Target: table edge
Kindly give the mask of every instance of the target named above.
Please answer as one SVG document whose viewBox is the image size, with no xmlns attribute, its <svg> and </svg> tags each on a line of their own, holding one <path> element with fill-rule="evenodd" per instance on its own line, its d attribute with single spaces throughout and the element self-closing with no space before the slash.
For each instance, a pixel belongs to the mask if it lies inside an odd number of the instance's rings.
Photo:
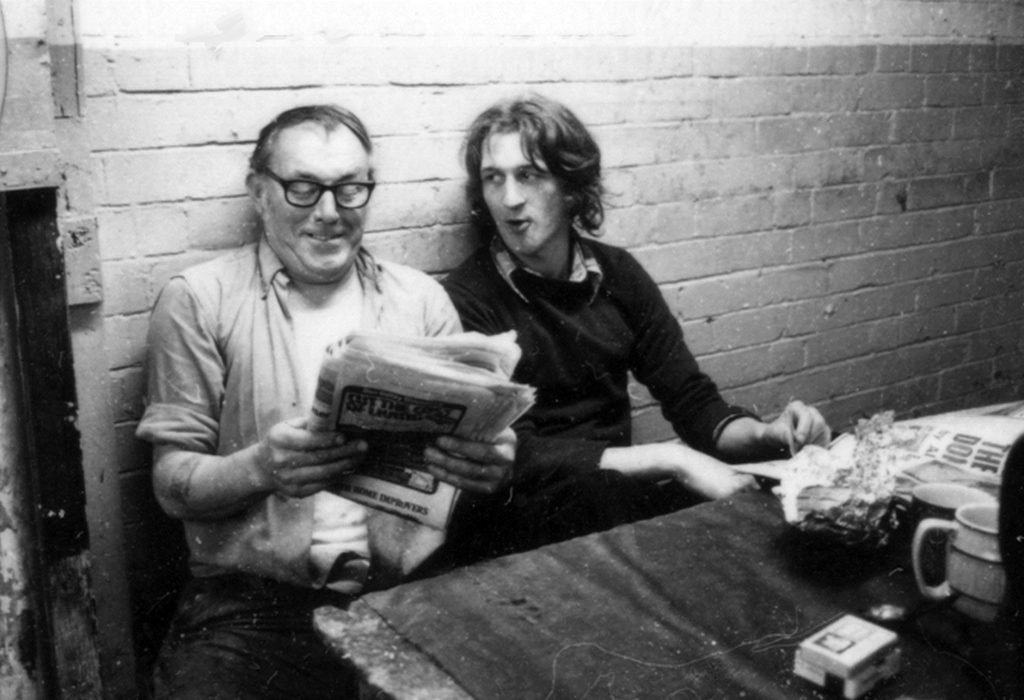
<svg viewBox="0 0 1024 700">
<path fill-rule="evenodd" d="M 429 656 L 401 636 L 367 602 L 357 599 L 345 609 L 327 605 L 314 609 L 314 627 L 321 638 L 342 661 L 359 673 L 361 683 L 379 700 L 474 700 L 451 676 L 437 666 Z"/>
</svg>

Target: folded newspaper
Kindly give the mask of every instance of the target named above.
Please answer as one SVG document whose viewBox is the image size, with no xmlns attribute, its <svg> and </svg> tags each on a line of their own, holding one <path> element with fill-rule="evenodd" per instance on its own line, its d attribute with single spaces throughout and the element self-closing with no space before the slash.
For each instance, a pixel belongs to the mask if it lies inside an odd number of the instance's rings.
<svg viewBox="0 0 1024 700">
<path fill-rule="evenodd" d="M 452 435 L 478 441 L 491 441 L 534 404 L 534 388 L 510 380 L 521 354 L 514 331 L 492 336 L 471 332 L 438 337 L 408 337 L 370 332 L 355 332 L 327 349 L 320 372 L 309 422 L 310 431 L 340 431 L 366 439 L 369 449 L 360 469 L 341 478 L 335 492 L 349 499 L 411 519 L 437 529 L 446 528 L 458 496 L 457 488 L 432 476 L 424 466 L 423 449 L 440 435 Z"/>
<path fill-rule="evenodd" d="M 827 449 L 808 445 L 790 460 L 770 464 L 781 482 L 775 491 L 781 499 L 786 520 L 803 531 L 829 536 L 847 544 L 878 546 L 885 544 L 898 522 L 899 505 L 909 503 L 914 485 L 932 482 L 952 482 L 970 485 L 997 496 L 1007 455 L 1015 440 L 1024 434 L 1024 404 L 1015 404 L 990 410 L 952 413 L 895 421 L 891 411 L 860 421 L 855 432 L 842 434 Z"/>
</svg>

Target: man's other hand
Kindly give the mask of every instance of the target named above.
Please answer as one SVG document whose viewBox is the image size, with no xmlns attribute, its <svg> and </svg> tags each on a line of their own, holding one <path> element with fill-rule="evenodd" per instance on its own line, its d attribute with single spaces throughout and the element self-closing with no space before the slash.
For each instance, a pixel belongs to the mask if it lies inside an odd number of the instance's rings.
<svg viewBox="0 0 1024 700">
<path fill-rule="evenodd" d="M 424 454 L 428 470 L 436 477 L 459 488 L 482 494 L 496 494 L 511 484 L 516 446 L 516 434 L 509 428 L 498 435 L 493 443 L 473 441 L 451 436 L 440 436 L 434 445 L 426 447 Z"/>
<path fill-rule="evenodd" d="M 289 497 L 305 497 L 328 488 L 337 477 L 356 468 L 365 454 L 367 446 L 363 440 L 348 440 L 344 435 L 333 432 L 311 432 L 306 428 L 306 418 L 296 418 L 279 423 L 272 427 L 255 452 L 257 468 L 268 489 Z"/>
</svg>

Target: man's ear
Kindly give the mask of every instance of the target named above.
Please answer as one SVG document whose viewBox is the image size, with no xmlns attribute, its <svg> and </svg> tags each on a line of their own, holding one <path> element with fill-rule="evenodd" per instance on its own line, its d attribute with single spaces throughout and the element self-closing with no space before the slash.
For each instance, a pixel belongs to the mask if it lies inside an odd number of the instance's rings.
<svg viewBox="0 0 1024 700">
<path fill-rule="evenodd" d="M 246 178 L 246 188 L 251 200 L 252 200 L 257 212 L 262 215 L 263 211 L 263 195 L 266 184 L 264 179 L 260 177 L 257 173 L 250 171 Z"/>
</svg>

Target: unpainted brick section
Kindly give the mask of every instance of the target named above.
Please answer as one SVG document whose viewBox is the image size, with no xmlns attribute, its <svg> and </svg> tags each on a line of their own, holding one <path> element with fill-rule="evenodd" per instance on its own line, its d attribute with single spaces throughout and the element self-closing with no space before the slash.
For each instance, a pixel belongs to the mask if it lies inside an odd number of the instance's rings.
<svg viewBox="0 0 1024 700">
<path fill-rule="evenodd" d="M 953 172 L 965 172 L 976 171 L 982 167 L 981 153 L 977 143 L 972 141 L 938 142 L 896 144 L 882 148 L 867 148 L 863 154 L 865 166 L 863 176 L 866 181 L 873 182 L 889 178 L 907 179 Z"/>
<path fill-rule="evenodd" d="M 994 383 L 994 364 L 990 361 L 986 360 L 970 364 L 961 364 L 940 372 L 940 380 L 939 399 L 955 399 L 991 387 Z"/>
<path fill-rule="evenodd" d="M 870 72 L 877 62 L 878 47 L 871 45 L 860 45 L 858 46 L 813 46 L 807 47 L 807 69 L 809 73 L 832 75 L 863 74 Z"/>
<path fill-rule="evenodd" d="M 876 64 L 875 68 L 877 73 L 903 73 L 910 69 L 911 52 L 913 47 L 910 45 L 879 45 L 876 50 Z"/>
<path fill-rule="evenodd" d="M 862 250 L 875 250 L 918 246 L 946 241 L 970 235 L 972 231 L 974 211 L 969 208 L 963 207 L 938 211 L 909 211 L 895 216 L 871 218 L 860 222 L 860 239 L 863 246 Z M 916 182 L 906 184 L 907 189 Z"/>
<path fill-rule="evenodd" d="M 863 251 L 861 224 L 857 222 L 842 222 L 830 224 L 823 224 L 797 229 L 792 232 L 792 263 L 800 263 L 815 261 L 822 261 L 854 254 Z"/>
<path fill-rule="evenodd" d="M 892 114 L 893 128 L 893 141 L 898 143 L 948 140 L 954 133 L 954 121 L 948 109 L 933 108 L 922 110 L 897 110 Z M 964 138 L 963 132 L 957 137 Z"/>
<path fill-rule="evenodd" d="M 1011 111 L 1005 106 L 985 106 L 983 107 L 966 107 L 955 111 L 953 122 L 953 139 L 963 139 L 1000 138 L 1007 134 L 1008 120 Z"/>
<path fill-rule="evenodd" d="M 911 48 L 911 57 L 910 70 L 917 72 L 928 73 L 966 72 L 970 67 L 970 46 L 946 44 L 929 44 L 927 45 L 916 45 Z"/>
<path fill-rule="evenodd" d="M 806 361 L 808 366 L 822 366 L 859 356 L 873 354 L 877 352 L 894 349 L 900 345 L 898 330 L 900 321 L 897 316 L 815 333 L 806 337 Z"/>
<path fill-rule="evenodd" d="M 632 433 L 633 441 L 638 444 L 653 442 L 660 442 L 677 439 L 676 435 L 671 426 L 662 416 L 659 408 L 655 407 L 637 408 L 634 413 L 632 427 Z"/>
<path fill-rule="evenodd" d="M 1017 260 L 994 266 L 978 272 L 975 284 L 977 290 L 976 297 L 981 298 L 994 295 L 1005 296 L 1012 294 L 1020 294 L 1024 285 L 1024 262 Z"/>
<path fill-rule="evenodd" d="M 822 189 L 814 192 L 812 196 L 812 220 L 817 223 L 823 223 L 853 219 L 860 219 L 874 214 L 876 207 L 877 188 L 869 185 L 852 185 Z"/>
<path fill-rule="evenodd" d="M 1014 73 L 1019 77 L 1022 65 L 1024 67 L 1024 44 L 1014 43 L 1002 44 L 996 48 L 997 54 L 996 69 L 999 71 Z"/>
<path fill-rule="evenodd" d="M 780 175 L 788 177 L 788 185 L 798 190 L 811 190 L 816 191 L 824 187 L 857 183 L 867 179 L 864 174 L 864 153 L 859 149 L 836 149 L 781 158 L 777 165 Z"/>
<path fill-rule="evenodd" d="M 970 344 L 968 361 L 978 361 L 992 358 L 996 359 L 1004 357 L 1009 354 L 1019 354 L 1021 350 L 1022 339 L 1018 326 L 1010 324 L 991 329 L 980 329 L 975 337 L 977 342 Z M 1019 358 L 1013 366 L 1020 367 L 1020 362 Z"/>
<path fill-rule="evenodd" d="M 1024 102 L 1024 78 L 1018 73 L 988 74 L 985 79 L 984 95 L 983 102 L 987 105 L 1015 105 Z"/>
<path fill-rule="evenodd" d="M 710 376 L 715 377 L 720 388 L 726 389 L 745 385 L 777 376 L 788 376 L 798 372 L 806 366 L 804 347 L 802 341 L 783 339 L 765 346 L 749 347 L 736 351 L 707 355 L 702 362 L 702 367 Z"/>
<path fill-rule="evenodd" d="M 1024 303 L 1024 293 L 1017 289 L 1015 292 L 994 300 L 989 304 L 974 303 L 973 305 L 981 311 L 981 328 L 990 328 L 1000 325 L 1014 323 L 1019 320 L 1020 309 Z"/>
<path fill-rule="evenodd" d="M 882 319 L 902 314 L 911 313 L 914 309 L 913 289 L 917 286 L 913 283 L 903 283 L 887 288 L 870 287 L 853 291 L 795 303 L 789 308 L 788 327 L 790 335 L 812 334 L 861 322 Z"/>
<path fill-rule="evenodd" d="M 1002 168 L 996 169 L 993 173 L 993 199 L 1014 198 L 1020 198 L 1024 192 L 1024 166 Z"/>
<path fill-rule="evenodd" d="M 772 193 L 773 217 L 773 225 L 777 228 L 788 228 L 804 226 L 810 223 L 811 215 L 811 193 L 807 191 L 790 190 Z"/>
<path fill-rule="evenodd" d="M 961 304 L 979 296 L 981 286 L 978 282 L 979 277 L 987 275 L 987 270 L 968 270 L 951 274 L 937 275 L 917 283 L 915 290 L 916 311 L 921 312 L 937 307 Z"/>
<path fill-rule="evenodd" d="M 942 76 L 929 76 L 925 82 L 925 104 L 929 107 L 953 107 L 974 106 L 983 104 L 984 84 L 972 75 L 946 75 Z"/>
<path fill-rule="evenodd" d="M 952 334 L 955 327 L 957 310 L 953 307 L 948 306 L 929 310 L 925 312 L 918 312 L 911 316 L 901 318 L 898 337 L 901 345 L 910 345 L 938 338 L 946 337 Z"/>
<path fill-rule="evenodd" d="M 740 272 L 725 276 L 691 281 L 667 289 L 670 293 L 674 291 L 675 303 L 684 317 L 688 309 L 695 313 L 717 315 L 740 309 L 747 309 L 823 296 L 826 290 L 826 269 L 820 265 L 808 265 L 800 267 L 783 267 L 772 269 Z"/>
<path fill-rule="evenodd" d="M 920 108 L 924 104 L 925 81 L 924 76 L 900 74 L 873 74 L 863 78 L 859 108 L 867 111 Z"/>
<path fill-rule="evenodd" d="M 791 308 L 787 305 L 775 305 L 747 311 L 738 311 L 720 316 L 709 316 L 706 320 L 711 334 L 708 352 L 728 351 L 772 342 L 795 335 L 791 330 L 789 322 Z"/>
<path fill-rule="evenodd" d="M 927 209 L 952 206 L 962 204 L 966 197 L 966 183 L 965 176 L 958 175 L 923 178 L 910 182 L 909 187 L 908 207 L 912 209 Z"/>
</svg>

